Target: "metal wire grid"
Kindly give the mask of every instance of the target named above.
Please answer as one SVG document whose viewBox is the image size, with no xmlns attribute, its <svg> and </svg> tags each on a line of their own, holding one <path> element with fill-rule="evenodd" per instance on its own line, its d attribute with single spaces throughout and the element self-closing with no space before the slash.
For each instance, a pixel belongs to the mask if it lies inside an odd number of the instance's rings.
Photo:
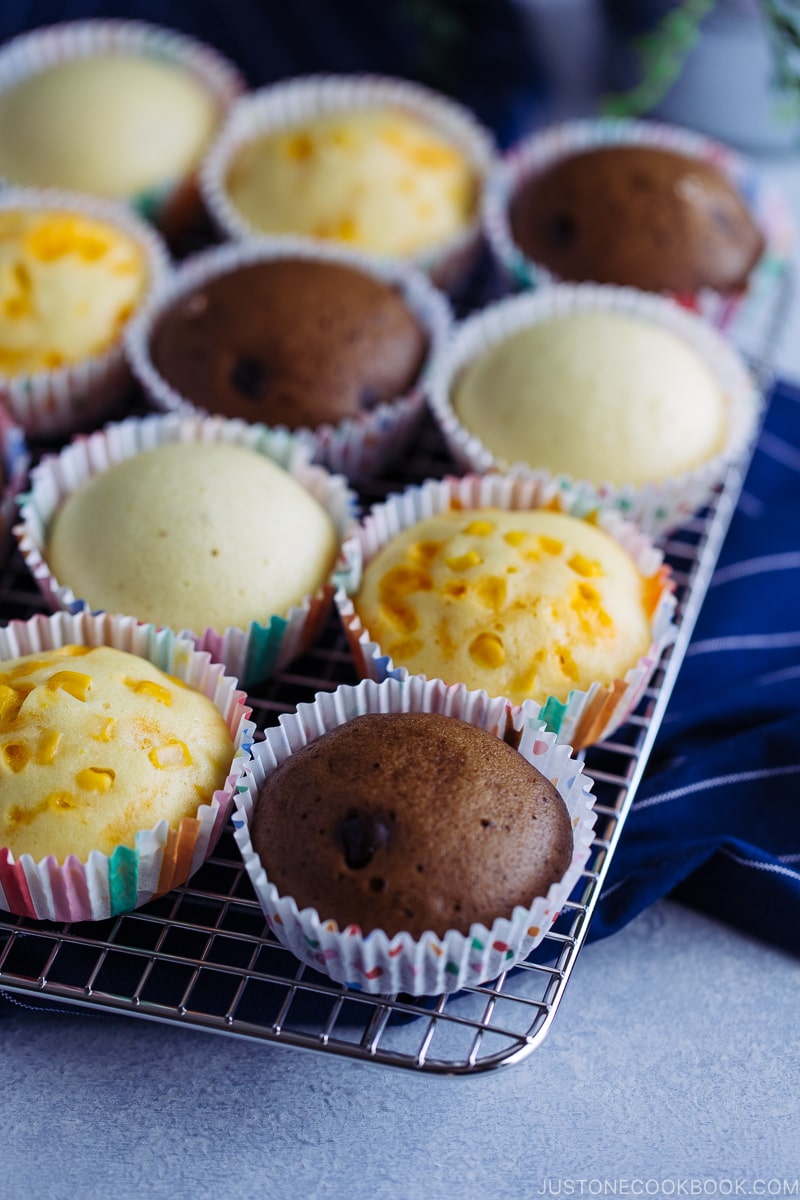
<svg viewBox="0 0 800 1200">
<path fill-rule="evenodd" d="M 585 751 L 585 766 L 594 779 L 599 819 L 591 856 L 581 881 L 554 926 L 530 960 L 487 985 L 466 989 L 454 996 L 419 1000 L 403 996 L 372 997 L 342 988 L 298 962 L 271 937 L 229 830 L 212 857 L 185 886 L 137 911 L 102 923 L 55 925 L 0 913 L 0 987 L 8 994 L 133 1015 L 256 1040 L 277 1043 L 437 1073 L 466 1074 L 518 1061 L 543 1040 L 566 986 L 626 815 L 645 765 L 738 493 L 742 473 L 734 471 L 710 508 L 675 536 L 666 548 L 678 585 L 680 639 L 667 654 L 634 715 L 613 740 Z M 248 698 L 261 729 L 316 692 L 356 681 L 344 637 L 333 616 L 317 647 Z M 429 423 L 401 478 L 381 481 L 362 496 L 367 504 L 405 483 L 445 473 L 451 465 L 435 430 Z M 19 556 L 14 555 L 0 577 L 1 619 L 24 618 L 45 607 Z"/>
<path fill-rule="evenodd" d="M 186 885 L 138 910 L 101 923 L 57 925 L 0 913 L 0 992 L 26 1006 L 68 1006 L 126 1015 L 430 1073 L 466 1075 L 519 1062 L 542 1042 L 554 1017 L 581 948 L 623 825 L 646 765 L 743 482 L 745 463 L 733 468 L 708 507 L 663 547 L 676 580 L 678 639 L 664 656 L 635 713 L 613 739 L 584 751 L 585 768 L 593 778 L 598 820 L 590 857 L 580 881 L 549 933 L 527 961 L 481 987 L 468 987 L 449 997 L 368 996 L 340 986 L 300 963 L 271 936 L 247 878 L 230 830 L 226 830 L 214 854 Z M 317 692 L 356 681 L 342 630 L 332 615 L 318 644 L 300 661 L 248 696 L 261 729 Z M 376 482 L 360 496 L 366 506 L 411 483 L 446 474 L 453 467 L 434 425 L 428 420 L 412 456 L 395 476 Z M 24 619 L 45 607 L 19 556 L 15 553 L 0 574 L 0 620 Z M 788 302 L 791 279 L 776 290 L 769 319 L 760 332 L 756 373 L 762 394 L 766 394 L 772 352 Z"/>
</svg>

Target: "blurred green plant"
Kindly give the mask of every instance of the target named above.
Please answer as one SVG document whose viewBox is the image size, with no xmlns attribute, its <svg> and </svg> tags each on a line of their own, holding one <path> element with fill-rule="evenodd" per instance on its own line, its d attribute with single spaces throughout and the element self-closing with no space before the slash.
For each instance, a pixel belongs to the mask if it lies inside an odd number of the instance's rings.
<svg viewBox="0 0 800 1200">
<path fill-rule="evenodd" d="M 666 95 L 679 76 L 687 57 L 701 36 L 701 24 L 714 8 L 718 0 L 683 0 L 672 9 L 646 34 L 636 39 L 633 44 L 639 70 L 639 82 L 631 90 L 606 97 L 601 106 L 604 115 L 622 117 L 639 116 L 654 108 Z M 783 113 L 788 116 L 800 116 L 800 8 L 797 0 L 760 0 L 772 46 L 775 70 L 773 82 L 777 94 L 781 97 Z"/>
</svg>

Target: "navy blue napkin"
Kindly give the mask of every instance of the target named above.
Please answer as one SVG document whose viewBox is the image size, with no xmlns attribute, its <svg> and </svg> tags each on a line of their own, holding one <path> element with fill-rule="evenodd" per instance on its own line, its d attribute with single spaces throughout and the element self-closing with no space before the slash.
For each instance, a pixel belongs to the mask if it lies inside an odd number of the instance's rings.
<svg viewBox="0 0 800 1200">
<path fill-rule="evenodd" d="M 689 647 L 644 780 L 632 806 L 588 935 L 596 939 L 614 932 L 656 900 L 668 895 L 792 952 L 800 952 L 800 390 L 782 382 L 776 386 L 740 500 Z"/>
</svg>

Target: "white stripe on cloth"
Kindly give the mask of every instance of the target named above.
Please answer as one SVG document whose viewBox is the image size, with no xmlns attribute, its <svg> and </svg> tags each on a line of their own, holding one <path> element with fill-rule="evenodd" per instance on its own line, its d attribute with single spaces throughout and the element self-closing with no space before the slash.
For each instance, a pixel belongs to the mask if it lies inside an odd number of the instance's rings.
<svg viewBox="0 0 800 1200">
<path fill-rule="evenodd" d="M 800 880 L 800 872 L 776 863 L 769 863 L 757 860 L 747 859 L 727 848 L 722 848 L 721 852 L 738 864 L 758 870 L 781 875 Z"/>
<path fill-rule="evenodd" d="M 786 633 L 766 634 L 733 635 L 705 640 L 691 643 L 686 652 L 687 657 L 699 654 L 723 652 L 738 650 L 761 650 L 800 647 L 800 631 L 791 631 Z"/>
<path fill-rule="evenodd" d="M 758 444 L 758 449 L 777 462 L 795 472 L 800 473 L 800 452 L 790 443 L 767 431 L 763 431 Z"/>
<path fill-rule="evenodd" d="M 760 557 L 731 564 L 716 571 L 712 578 L 710 587 L 714 587 L 746 577 L 764 572 L 790 570 L 800 567 L 800 551 L 790 552 Z"/>
<path fill-rule="evenodd" d="M 694 793 L 739 783 L 800 774 L 800 763 L 773 768 L 741 772 L 700 780 L 682 787 L 661 793 L 633 803 L 630 811 L 638 811 Z"/>
</svg>

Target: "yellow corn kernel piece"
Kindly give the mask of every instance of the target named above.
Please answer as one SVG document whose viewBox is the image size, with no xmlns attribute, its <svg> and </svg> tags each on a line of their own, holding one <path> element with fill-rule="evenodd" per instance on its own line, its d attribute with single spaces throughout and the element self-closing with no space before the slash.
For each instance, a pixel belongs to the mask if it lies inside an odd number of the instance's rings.
<svg viewBox="0 0 800 1200">
<path fill-rule="evenodd" d="M 73 253 L 87 261 L 96 261 L 109 251 L 111 243 L 109 237 L 101 233 L 98 228 L 77 217 L 67 215 L 49 219 L 31 232 L 26 239 L 26 246 L 29 253 L 39 261 L 50 262 Z"/>
<path fill-rule="evenodd" d="M 26 767 L 31 757 L 31 750 L 23 743 L 9 743 L 2 746 L 2 753 L 3 759 L 7 767 L 14 773 L 18 773 Z"/>
<path fill-rule="evenodd" d="M 62 739 L 62 734 L 56 730 L 50 730 L 44 732 L 40 740 L 36 753 L 36 762 L 40 765 L 50 765 L 54 760 L 59 750 Z"/>
<path fill-rule="evenodd" d="M 51 793 L 46 797 L 45 802 L 46 807 L 62 810 L 74 809 L 77 805 L 77 801 L 73 794 L 65 791 L 61 791 Z"/>
<path fill-rule="evenodd" d="M 24 693 L 17 689 L 4 683 L 0 683 L 0 721 L 7 722 L 12 722 L 18 714 L 24 699 Z"/>
<path fill-rule="evenodd" d="M 356 241 L 359 236 L 359 230 L 357 222 L 353 218 L 347 217 L 343 217 L 336 223 L 335 230 L 335 237 L 340 240 L 345 241 Z"/>
<path fill-rule="evenodd" d="M 51 657 L 81 657 L 92 652 L 92 647 L 74 644 L 67 644 L 51 652 Z"/>
<path fill-rule="evenodd" d="M 578 679 L 579 675 L 577 666 L 571 653 L 567 647 L 562 645 L 555 648 L 555 653 L 559 661 L 563 674 L 568 678 L 574 681 Z"/>
<path fill-rule="evenodd" d="M 283 145 L 284 152 L 287 158 L 297 161 L 301 161 L 306 160 L 312 157 L 314 152 L 314 146 L 311 137 L 305 133 L 298 133 L 285 139 Z"/>
<path fill-rule="evenodd" d="M 115 725 L 115 719 L 110 717 L 106 718 L 98 715 L 94 719 L 93 727 L 90 736 L 95 740 L 108 743 L 111 739 Z"/>
<path fill-rule="evenodd" d="M 492 669 L 502 666 L 506 659 L 503 641 L 497 634 L 489 632 L 483 632 L 473 639 L 469 647 L 470 656 L 481 667 Z"/>
<path fill-rule="evenodd" d="M 489 520 L 481 519 L 475 519 L 467 526 L 464 531 L 467 535 L 482 537 L 491 534 L 495 528 L 495 524 Z"/>
<path fill-rule="evenodd" d="M 417 629 L 419 621 L 413 609 L 399 601 L 381 601 L 381 610 L 386 618 L 395 625 L 404 633 L 410 633 Z"/>
<path fill-rule="evenodd" d="M 457 599 L 462 597 L 468 592 L 468 586 L 463 580 L 452 580 L 444 583 L 443 590 L 445 595 Z"/>
<path fill-rule="evenodd" d="M 431 540 L 418 542 L 412 545 L 407 552 L 412 561 L 423 567 L 430 567 L 441 549 L 442 545 L 440 541 Z"/>
<path fill-rule="evenodd" d="M 564 549 L 564 543 L 558 539 L 553 538 L 545 535 L 539 535 L 538 540 L 539 544 L 544 552 L 551 555 L 558 555 L 562 553 Z"/>
<path fill-rule="evenodd" d="M 603 571 L 600 563 L 596 560 L 592 560 L 579 553 L 575 553 L 568 561 L 568 566 L 576 573 L 585 578 L 597 577 L 603 575 Z"/>
<path fill-rule="evenodd" d="M 537 680 L 537 664 L 532 664 L 519 671 L 514 677 L 512 683 L 512 689 L 515 694 L 532 695 L 535 689 Z"/>
<path fill-rule="evenodd" d="M 27 315 L 31 310 L 31 305 L 30 298 L 25 295 L 16 295 L 10 297 L 5 301 L 4 310 L 4 314 L 8 319 L 13 320 Z"/>
<path fill-rule="evenodd" d="M 79 772 L 75 777 L 77 785 L 84 790 L 100 792 L 106 792 L 110 790 L 115 780 L 115 773 L 111 768 L 90 767 Z"/>
<path fill-rule="evenodd" d="M 483 560 L 479 554 L 474 550 L 470 550 L 461 555 L 449 558 L 445 560 L 448 567 L 455 572 L 460 572 L 465 571 L 482 564 Z"/>
<path fill-rule="evenodd" d="M 607 611 L 600 606 L 597 610 L 596 615 L 599 622 L 605 628 L 613 629 L 614 625 L 613 619 Z"/>
<path fill-rule="evenodd" d="M 485 606 L 494 610 L 499 609 L 505 603 L 507 595 L 507 583 L 504 578 L 497 576 L 487 576 L 476 584 L 476 592 L 479 602 Z"/>
<path fill-rule="evenodd" d="M 512 547 L 517 547 L 527 540 L 529 536 L 525 531 L 508 531 L 503 536 L 505 542 Z"/>
<path fill-rule="evenodd" d="M 193 762 L 187 745 L 179 740 L 171 740 L 165 744 L 150 750 L 148 757 L 155 767 L 159 769 L 168 769 L 177 767 L 190 766 Z"/>
<path fill-rule="evenodd" d="M 593 607 L 599 605 L 601 599 L 601 595 L 597 588 L 588 583 L 580 582 L 576 588 L 576 597 L 572 604 L 583 602 Z"/>
<path fill-rule="evenodd" d="M 62 689 L 79 701 L 86 701 L 88 693 L 92 685 L 92 677 L 86 674 L 69 671 L 61 671 L 53 674 L 47 682 L 47 688 L 52 691 Z"/>
<path fill-rule="evenodd" d="M 414 566 L 409 566 L 400 564 L 390 569 L 382 578 L 380 584 L 380 592 L 382 598 L 392 599 L 419 591 L 429 591 L 432 587 L 432 579 L 428 573 Z"/>
<path fill-rule="evenodd" d="M 135 694 L 147 696 L 166 706 L 171 706 L 172 698 L 171 694 L 168 689 L 151 680 L 138 680 L 126 679 L 125 683 Z"/>
</svg>

